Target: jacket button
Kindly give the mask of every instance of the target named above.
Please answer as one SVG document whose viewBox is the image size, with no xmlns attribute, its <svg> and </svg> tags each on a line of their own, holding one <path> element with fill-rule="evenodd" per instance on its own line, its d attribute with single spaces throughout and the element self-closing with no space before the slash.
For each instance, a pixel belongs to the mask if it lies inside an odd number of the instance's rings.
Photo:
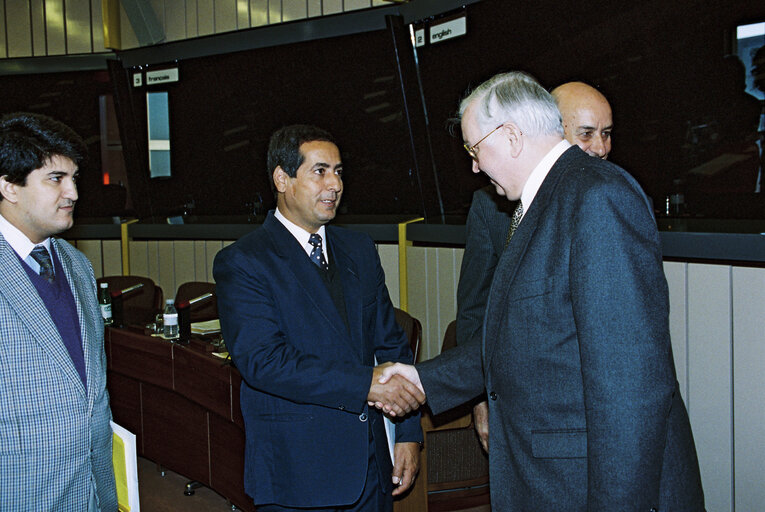
<svg viewBox="0 0 765 512">
<path fill-rule="evenodd" d="M 497 400 L 497 396 L 496 392 L 493 391 L 489 393 L 489 398 L 494 401 Z"/>
<path fill-rule="evenodd" d="M 340 405 L 339 408 L 339 410 L 344 411 L 346 410 L 344 409 L 346 409 L 344 405 Z"/>
<path fill-rule="evenodd" d="M 361 422 L 366 422 L 368 418 L 366 413 L 363 413 L 358 416 L 360 417 L 358 417 Z"/>
<path fill-rule="evenodd" d="M 658 512 L 656 508 L 651 508 L 649 512 Z"/>
</svg>

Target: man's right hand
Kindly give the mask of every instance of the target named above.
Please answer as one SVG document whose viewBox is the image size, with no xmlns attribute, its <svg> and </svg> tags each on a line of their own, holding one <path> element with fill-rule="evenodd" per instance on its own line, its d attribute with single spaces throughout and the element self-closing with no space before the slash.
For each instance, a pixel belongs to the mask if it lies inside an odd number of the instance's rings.
<svg viewBox="0 0 765 512">
<path fill-rule="evenodd" d="M 488 403 L 484 400 L 473 407 L 473 420 L 475 429 L 484 450 L 488 453 L 489 443 L 489 418 Z"/>
<path fill-rule="evenodd" d="M 425 395 L 419 387 L 400 375 L 393 375 L 387 379 L 382 379 L 385 368 L 391 367 L 394 363 L 385 363 L 374 368 L 371 384 L 367 399 L 370 405 L 377 405 L 379 409 L 383 403 L 385 412 L 392 416 L 403 416 L 412 411 L 418 409 L 420 405 L 425 404 Z M 385 383 L 380 382 L 381 378 Z"/>
</svg>

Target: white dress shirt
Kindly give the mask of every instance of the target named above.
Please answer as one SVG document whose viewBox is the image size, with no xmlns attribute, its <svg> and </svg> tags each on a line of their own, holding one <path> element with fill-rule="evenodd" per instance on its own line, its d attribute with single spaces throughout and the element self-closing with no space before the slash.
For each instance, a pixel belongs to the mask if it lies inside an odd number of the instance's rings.
<svg viewBox="0 0 765 512">
<path fill-rule="evenodd" d="M 39 244 L 35 244 L 28 239 L 29 238 L 0 214 L 0 232 L 11 247 L 28 266 L 37 273 L 40 274 L 40 264 L 30 255 L 32 250 L 39 245 L 45 247 L 52 259 L 52 255 L 50 238 L 47 238 Z"/>
<path fill-rule="evenodd" d="M 309 257 L 314 248 L 314 246 L 309 243 L 310 233 L 287 219 L 280 211 L 277 206 L 275 212 L 275 216 L 285 227 L 301 245 L 306 253 Z M 325 227 L 323 224 L 316 233 L 322 237 L 322 250 L 325 259 L 329 264 L 329 261 L 325 231 Z"/>
</svg>

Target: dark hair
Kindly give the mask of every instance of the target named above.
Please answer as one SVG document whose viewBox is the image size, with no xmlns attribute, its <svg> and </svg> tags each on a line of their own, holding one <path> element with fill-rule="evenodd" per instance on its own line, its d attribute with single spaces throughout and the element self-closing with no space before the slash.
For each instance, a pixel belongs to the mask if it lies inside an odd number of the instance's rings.
<svg viewBox="0 0 765 512">
<path fill-rule="evenodd" d="M 331 134 L 324 130 L 314 126 L 297 124 L 282 127 L 272 134 L 269 142 L 267 160 L 268 179 L 274 193 L 273 173 L 276 167 L 281 167 L 289 177 L 295 177 L 298 169 L 304 160 L 304 156 L 300 151 L 300 146 L 305 143 L 315 141 L 324 141 L 336 144 Z"/>
<path fill-rule="evenodd" d="M 4 177 L 8 182 L 25 186 L 28 174 L 45 166 L 52 157 L 59 156 L 70 158 L 78 167 L 85 161 L 87 149 L 81 137 L 66 125 L 47 116 L 33 113 L 20 112 L 5 115 L 0 120 L 0 176 Z"/>
</svg>

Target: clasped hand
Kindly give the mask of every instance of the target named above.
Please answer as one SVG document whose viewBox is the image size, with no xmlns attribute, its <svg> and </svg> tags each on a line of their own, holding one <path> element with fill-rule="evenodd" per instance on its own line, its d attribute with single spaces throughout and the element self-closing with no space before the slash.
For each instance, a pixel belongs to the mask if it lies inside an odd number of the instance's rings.
<svg viewBox="0 0 765 512">
<path fill-rule="evenodd" d="M 374 368 L 368 399 L 368 404 L 382 410 L 390 416 L 403 416 L 416 409 L 426 401 L 425 393 L 417 372 L 414 366 L 388 362 Z"/>
</svg>

